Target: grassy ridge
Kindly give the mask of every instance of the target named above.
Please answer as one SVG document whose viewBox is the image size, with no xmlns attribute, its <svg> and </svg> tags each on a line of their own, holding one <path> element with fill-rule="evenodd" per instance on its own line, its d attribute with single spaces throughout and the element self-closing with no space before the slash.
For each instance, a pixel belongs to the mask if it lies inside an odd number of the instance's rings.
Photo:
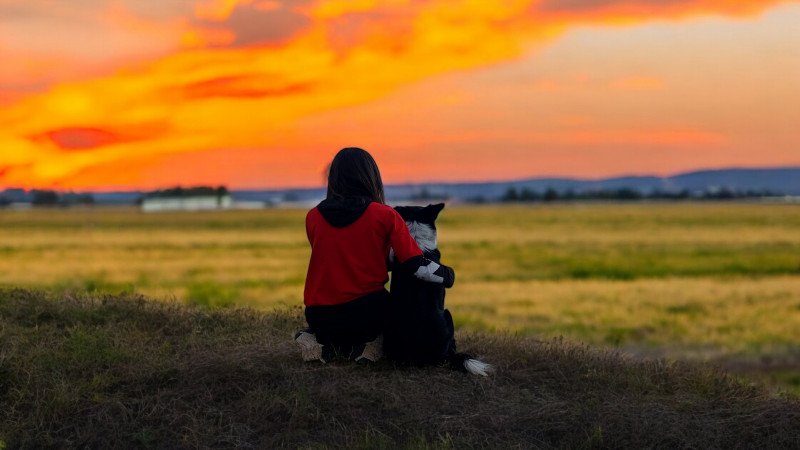
<svg viewBox="0 0 800 450">
<path fill-rule="evenodd" d="M 301 323 L 298 309 L 266 313 L 245 309 L 206 310 L 167 302 L 153 302 L 139 296 L 77 295 L 66 297 L 25 290 L 0 290 L 0 405 L 0 441 L 11 448 L 116 447 L 316 447 L 324 444 L 351 448 L 406 447 L 696 447 L 790 447 L 800 442 L 800 402 L 794 398 L 781 398 L 716 371 L 689 364 L 643 361 L 558 340 L 539 340 L 501 335 L 459 334 L 461 346 L 483 355 L 498 367 L 497 375 L 487 380 L 435 368 L 397 368 L 385 362 L 367 368 L 345 363 L 325 365 L 302 364 L 288 337 Z"/>
</svg>

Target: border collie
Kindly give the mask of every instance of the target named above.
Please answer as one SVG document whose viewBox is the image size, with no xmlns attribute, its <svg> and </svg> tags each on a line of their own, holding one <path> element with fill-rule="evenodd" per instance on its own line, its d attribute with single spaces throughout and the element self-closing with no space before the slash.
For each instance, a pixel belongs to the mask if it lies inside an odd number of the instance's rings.
<svg viewBox="0 0 800 450">
<path fill-rule="evenodd" d="M 494 369 L 491 365 L 472 358 L 466 354 L 456 352 L 453 320 L 449 310 L 444 308 L 445 288 L 440 284 L 430 283 L 419 280 L 414 275 L 393 271 L 390 287 L 390 304 L 384 336 L 384 353 L 389 359 L 418 365 L 437 364 L 445 364 L 456 370 L 487 376 Z M 435 221 L 445 205 L 441 203 L 424 207 L 414 206 L 399 206 L 395 208 L 405 221 L 411 234 L 427 259 L 439 264 L 441 257 L 438 247 Z"/>
</svg>

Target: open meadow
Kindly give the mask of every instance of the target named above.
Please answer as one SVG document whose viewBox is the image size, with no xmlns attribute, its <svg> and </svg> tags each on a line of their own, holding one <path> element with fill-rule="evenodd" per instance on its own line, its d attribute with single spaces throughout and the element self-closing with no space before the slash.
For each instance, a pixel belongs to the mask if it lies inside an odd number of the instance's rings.
<svg viewBox="0 0 800 450">
<path fill-rule="evenodd" d="M 438 222 L 443 261 L 456 269 L 456 286 L 447 293 L 447 303 L 462 330 L 502 331 L 544 338 L 559 336 L 584 343 L 615 347 L 639 355 L 712 361 L 733 372 L 758 376 L 789 390 L 800 391 L 800 209 L 798 205 L 727 203 L 657 204 L 568 204 L 560 205 L 447 207 Z M 300 305 L 309 249 L 303 225 L 305 210 L 279 210 L 145 214 L 133 209 L 57 209 L 22 211 L 0 211 L 0 286 L 42 289 L 52 292 L 140 293 L 158 298 L 214 307 L 240 305 L 263 309 Z"/>
</svg>

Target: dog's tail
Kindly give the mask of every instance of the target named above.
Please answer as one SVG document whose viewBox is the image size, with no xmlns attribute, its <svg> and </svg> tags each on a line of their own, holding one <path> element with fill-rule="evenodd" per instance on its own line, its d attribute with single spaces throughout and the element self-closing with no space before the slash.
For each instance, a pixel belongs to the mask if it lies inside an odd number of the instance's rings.
<svg viewBox="0 0 800 450">
<path fill-rule="evenodd" d="M 474 358 L 467 354 L 461 353 L 456 353 L 449 357 L 448 358 L 448 363 L 451 369 L 476 375 L 487 377 L 496 369 L 492 365 Z"/>
</svg>

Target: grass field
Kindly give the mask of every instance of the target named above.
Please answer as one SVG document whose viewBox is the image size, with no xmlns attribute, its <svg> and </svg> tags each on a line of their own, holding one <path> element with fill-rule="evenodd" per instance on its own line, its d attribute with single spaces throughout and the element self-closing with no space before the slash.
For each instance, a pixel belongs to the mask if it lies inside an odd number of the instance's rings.
<svg viewBox="0 0 800 450">
<path fill-rule="evenodd" d="M 800 440 L 800 397 L 778 395 L 700 364 L 635 359 L 617 352 L 561 340 L 457 331 L 459 342 L 480 354 L 489 355 L 498 370 L 486 379 L 436 367 L 402 367 L 385 360 L 367 367 L 346 362 L 303 363 L 287 337 L 303 323 L 300 309 L 260 312 L 247 308 L 204 308 L 151 300 L 135 294 L 56 294 L 0 288 L 0 448 L 16 449 L 109 448 L 270 448 L 423 449 L 482 448 L 795 448 Z"/>
<path fill-rule="evenodd" d="M 445 209 L 438 224 L 443 261 L 456 269 L 458 281 L 446 299 L 458 325 L 465 329 L 502 330 L 540 337 L 564 336 L 581 342 L 619 347 L 636 354 L 712 360 L 735 372 L 760 374 L 789 389 L 800 389 L 800 240 L 800 207 L 795 205 L 731 204 L 584 204 L 525 207 L 457 207 Z M 87 210 L 0 211 L 0 285 L 42 289 L 56 292 L 77 291 L 121 293 L 132 292 L 208 306 L 245 305 L 267 310 L 279 305 L 300 305 L 309 250 L 304 233 L 304 211 L 288 210 L 146 214 L 133 210 Z"/>
</svg>

